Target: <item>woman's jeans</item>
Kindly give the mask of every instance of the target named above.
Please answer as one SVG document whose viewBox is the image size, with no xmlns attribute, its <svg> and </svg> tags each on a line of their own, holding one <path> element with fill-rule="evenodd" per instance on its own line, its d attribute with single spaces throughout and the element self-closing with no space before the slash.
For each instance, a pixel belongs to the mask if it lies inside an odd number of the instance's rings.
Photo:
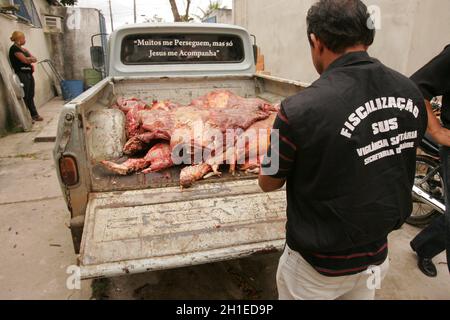
<svg viewBox="0 0 450 320">
<path fill-rule="evenodd" d="M 33 76 L 32 73 L 21 72 L 17 73 L 17 74 L 20 80 L 24 86 L 24 92 L 25 94 L 24 101 L 32 117 L 34 117 L 38 116 L 38 113 L 34 102 L 35 88 L 35 81 Z"/>
</svg>

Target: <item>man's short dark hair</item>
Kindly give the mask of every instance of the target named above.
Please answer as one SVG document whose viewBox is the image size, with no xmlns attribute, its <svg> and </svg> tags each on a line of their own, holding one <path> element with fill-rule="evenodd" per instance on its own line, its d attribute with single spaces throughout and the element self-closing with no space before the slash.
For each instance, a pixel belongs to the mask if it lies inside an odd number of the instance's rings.
<svg viewBox="0 0 450 320">
<path fill-rule="evenodd" d="M 346 48 L 358 45 L 364 45 L 369 46 L 373 43 L 375 35 L 375 28 L 369 28 L 373 24 L 369 23 L 371 18 L 366 5 L 360 0 L 320 0 L 309 9 L 307 16 L 307 28 L 309 42 L 313 45 L 310 37 L 311 33 L 321 40 L 328 49 L 338 54 L 344 52 Z"/>
</svg>

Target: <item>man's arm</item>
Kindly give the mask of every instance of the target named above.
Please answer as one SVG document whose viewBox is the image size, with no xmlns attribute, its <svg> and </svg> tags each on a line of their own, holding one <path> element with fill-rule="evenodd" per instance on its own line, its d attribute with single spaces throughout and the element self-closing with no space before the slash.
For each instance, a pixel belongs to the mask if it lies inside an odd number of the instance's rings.
<svg viewBox="0 0 450 320">
<path fill-rule="evenodd" d="M 450 131 L 444 128 L 433 113 L 430 101 L 435 97 L 446 94 L 450 87 L 450 46 L 447 46 L 439 55 L 434 58 L 423 67 L 411 76 L 411 80 L 416 84 L 424 96 L 428 117 L 428 126 L 427 131 L 437 143 L 446 146 L 450 146 Z M 443 106 L 444 108 L 448 108 L 450 106 Z"/>
<path fill-rule="evenodd" d="M 270 192 L 275 191 L 280 189 L 285 185 L 286 181 L 286 179 L 275 178 L 261 174 L 259 176 L 259 185 L 264 192 Z"/>
<path fill-rule="evenodd" d="M 272 159 L 275 155 L 277 159 L 278 168 L 275 168 L 276 173 L 273 172 L 271 167 L 274 163 L 273 161 L 269 164 L 262 164 L 259 179 L 259 185 L 264 192 L 271 192 L 282 188 L 285 184 L 288 176 L 292 170 L 295 162 L 296 151 L 297 147 L 293 141 L 291 130 L 289 125 L 289 121 L 285 113 L 282 104 L 274 124 L 273 129 L 274 129 L 271 135 L 271 143 L 268 149 L 268 157 Z M 274 138 L 278 139 L 278 143 L 274 144 L 272 140 Z"/>
<path fill-rule="evenodd" d="M 450 130 L 447 129 L 442 126 L 440 122 L 436 116 L 433 112 L 432 107 L 430 101 L 426 100 L 425 100 L 428 116 L 428 126 L 427 130 L 428 132 L 437 143 L 444 146 L 450 147 Z"/>
</svg>

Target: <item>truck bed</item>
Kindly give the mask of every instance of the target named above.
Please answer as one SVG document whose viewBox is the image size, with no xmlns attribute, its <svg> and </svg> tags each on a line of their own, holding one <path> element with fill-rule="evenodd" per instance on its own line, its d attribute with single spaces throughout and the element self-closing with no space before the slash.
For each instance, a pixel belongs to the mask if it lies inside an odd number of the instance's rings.
<svg viewBox="0 0 450 320">
<path fill-rule="evenodd" d="M 150 189 L 146 190 L 108 193 L 92 193 L 90 196 L 80 254 L 80 262 L 83 278 L 100 277 L 167 269 L 239 258 L 253 254 L 270 252 L 282 249 L 284 244 L 286 199 L 283 191 L 267 194 L 261 193 L 255 180 L 198 185 L 194 188 L 181 191 L 179 187 Z"/>
<path fill-rule="evenodd" d="M 76 109 L 77 136 L 72 134 L 69 145 L 79 151 L 73 154 L 76 158 L 80 173 L 79 184 L 69 189 L 72 208 L 71 226 L 75 245 L 82 237 L 79 259 L 82 278 L 103 277 L 173 268 L 243 257 L 257 253 L 279 250 L 284 246 L 286 200 L 284 190 L 268 194 L 261 192 L 255 175 L 240 173 L 233 176 L 225 172 L 221 178 L 214 178 L 196 183 L 192 188 L 183 190 L 179 186 L 180 167 L 174 167 L 157 173 L 120 176 L 109 173 L 98 164 L 103 160 L 116 160 L 124 157 L 122 151 L 125 141 L 125 118 L 122 112 L 110 107 L 118 96 L 135 97 L 148 101 L 157 100 L 169 100 L 186 105 L 193 99 L 216 89 L 226 89 L 244 97 L 259 97 L 273 103 L 279 103 L 287 96 L 295 94 L 303 88 L 302 84 L 265 76 L 241 77 L 233 76 L 223 77 L 165 78 L 108 78 L 72 102 Z"/>
</svg>

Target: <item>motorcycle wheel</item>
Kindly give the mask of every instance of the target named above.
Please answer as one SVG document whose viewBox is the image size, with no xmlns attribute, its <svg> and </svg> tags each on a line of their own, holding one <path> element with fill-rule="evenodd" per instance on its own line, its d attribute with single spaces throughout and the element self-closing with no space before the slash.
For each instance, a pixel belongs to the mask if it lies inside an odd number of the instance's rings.
<svg viewBox="0 0 450 320">
<path fill-rule="evenodd" d="M 413 208 L 411 216 L 405 221 L 410 225 L 418 227 L 425 227 L 429 225 L 435 217 L 442 214 L 430 206 L 419 201 L 413 200 Z M 431 177 L 420 186 L 416 184 L 419 187 L 437 199 L 443 201 L 444 197 L 443 188 L 444 182 L 440 170 L 435 175 Z M 428 156 L 418 155 L 416 162 L 416 170 L 415 183 L 417 183 L 424 178 L 429 173 L 441 164 L 433 158 Z"/>
</svg>

